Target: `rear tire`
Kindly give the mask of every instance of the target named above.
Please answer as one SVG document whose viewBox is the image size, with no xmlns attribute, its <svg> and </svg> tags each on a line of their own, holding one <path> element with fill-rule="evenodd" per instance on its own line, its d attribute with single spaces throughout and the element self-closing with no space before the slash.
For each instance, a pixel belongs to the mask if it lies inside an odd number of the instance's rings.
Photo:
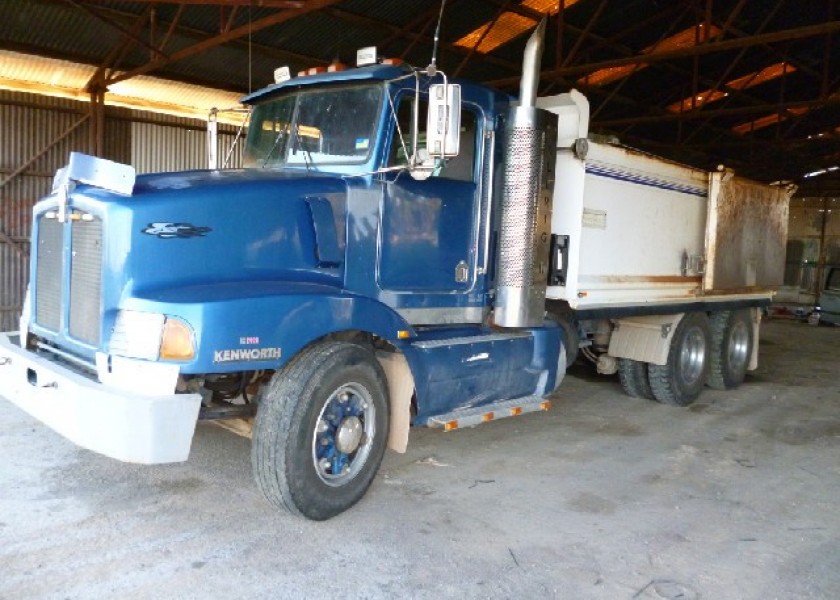
<svg viewBox="0 0 840 600">
<path fill-rule="evenodd" d="M 736 388 L 743 383 L 752 353 L 754 341 L 751 311 L 742 309 L 735 311 L 723 311 L 712 313 L 710 320 L 712 346 L 710 360 L 710 372 L 707 385 L 714 389 L 723 390 Z"/>
<path fill-rule="evenodd" d="M 254 426 L 252 449 L 252 471 L 257 485 L 269 502 L 277 507 L 313 520 L 325 520 L 350 508 L 365 494 L 381 463 L 388 435 L 389 409 L 386 378 L 373 353 L 364 347 L 346 342 L 323 342 L 306 349 L 274 375 L 260 404 Z"/>
<path fill-rule="evenodd" d="M 632 397 L 653 400 L 654 396 L 648 378 L 648 364 L 640 361 L 622 358 L 618 362 L 618 368 L 619 380 L 624 391 L 628 395 Z"/>
<path fill-rule="evenodd" d="M 666 365 L 650 364 L 648 368 L 648 379 L 655 399 L 662 403 L 679 406 L 688 406 L 696 400 L 708 379 L 711 345 L 711 337 L 709 321 L 705 313 L 695 312 L 686 314 L 679 323 L 671 341 Z"/>
</svg>

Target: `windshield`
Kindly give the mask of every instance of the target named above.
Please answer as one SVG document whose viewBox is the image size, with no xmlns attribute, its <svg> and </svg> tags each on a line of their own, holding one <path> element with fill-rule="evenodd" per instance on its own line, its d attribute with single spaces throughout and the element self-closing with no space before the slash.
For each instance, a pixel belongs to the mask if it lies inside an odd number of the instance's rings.
<svg viewBox="0 0 840 600">
<path fill-rule="evenodd" d="M 244 159 L 245 167 L 302 166 L 309 168 L 325 165 L 359 164 L 366 162 L 374 141 L 382 91 L 382 85 L 366 85 L 362 86 L 325 88 L 309 90 L 295 90 L 254 107 L 247 136 Z"/>
</svg>

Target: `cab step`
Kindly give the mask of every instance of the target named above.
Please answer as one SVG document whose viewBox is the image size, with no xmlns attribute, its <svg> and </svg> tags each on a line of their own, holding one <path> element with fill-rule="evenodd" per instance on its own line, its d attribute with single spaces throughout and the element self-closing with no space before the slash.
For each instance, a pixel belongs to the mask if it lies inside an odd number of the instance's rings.
<svg viewBox="0 0 840 600">
<path fill-rule="evenodd" d="M 442 428 L 446 431 L 475 426 L 486 422 L 533 412 L 549 410 L 552 402 L 541 396 L 526 396 L 523 397 L 499 401 L 475 407 L 459 409 L 446 413 L 429 417 L 426 424 L 429 428 Z"/>
<path fill-rule="evenodd" d="M 529 332 L 511 332 L 509 333 L 492 333 L 480 335 L 461 336 L 441 339 L 421 340 L 415 341 L 412 345 L 418 349 L 425 350 L 450 347 L 469 344 L 484 344 L 532 337 Z"/>
</svg>

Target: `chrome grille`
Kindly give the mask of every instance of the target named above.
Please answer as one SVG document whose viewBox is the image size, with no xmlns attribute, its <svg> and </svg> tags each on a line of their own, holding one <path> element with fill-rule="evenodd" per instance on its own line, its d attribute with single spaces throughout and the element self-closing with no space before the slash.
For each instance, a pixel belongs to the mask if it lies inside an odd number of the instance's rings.
<svg viewBox="0 0 840 600">
<path fill-rule="evenodd" d="M 61 323 L 62 273 L 63 233 L 63 224 L 54 218 L 48 218 L 41 216 L 38 223 L 37 260 L 36 264 L 35 319 L 37 324 L 51 331 L 59 331 Z"/>
<path fill-rule="evenodd" d="M 76 220 L 72 221 L 70 287 L 70 305 L 69 332 L 72 337 L 88 343 L 96 345 L 100 342 L 101 304 L 102 238 L 102 225 L 99 219 L 94 218 L 90 220 Z"/>
</svg>

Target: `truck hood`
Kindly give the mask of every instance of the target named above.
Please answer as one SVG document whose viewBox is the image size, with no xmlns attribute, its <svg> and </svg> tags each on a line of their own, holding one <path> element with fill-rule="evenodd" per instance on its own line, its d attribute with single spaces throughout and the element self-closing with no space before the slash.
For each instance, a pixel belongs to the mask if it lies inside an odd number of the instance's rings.
<svg viewBox="0 0 840 600">
<path fill-rule="evenodd" d="M 291 171 L 245 169 L 228 171 L 198 171 L 144 175 L 137 178 L 132 196 L 127 197 L 90 186 L 79 186 L 71 196 L 70 204 L 75 209 L 91 213 L 102 220 L 105 282 L 119 283 L 120 296 L 182 286 L 234 282 L 293 280 L 342 285 L 344 261 L 338 260 L 326 265 L 318 260 L 316 235 L 330 235 L 343 258 L 347 183 L 339 176 Z M 317 232 L 317 218 L 331 220 L 327 233 Z M 320 205 L 318 210 L 311 209 L 313 202 Z"/>
</svg>

